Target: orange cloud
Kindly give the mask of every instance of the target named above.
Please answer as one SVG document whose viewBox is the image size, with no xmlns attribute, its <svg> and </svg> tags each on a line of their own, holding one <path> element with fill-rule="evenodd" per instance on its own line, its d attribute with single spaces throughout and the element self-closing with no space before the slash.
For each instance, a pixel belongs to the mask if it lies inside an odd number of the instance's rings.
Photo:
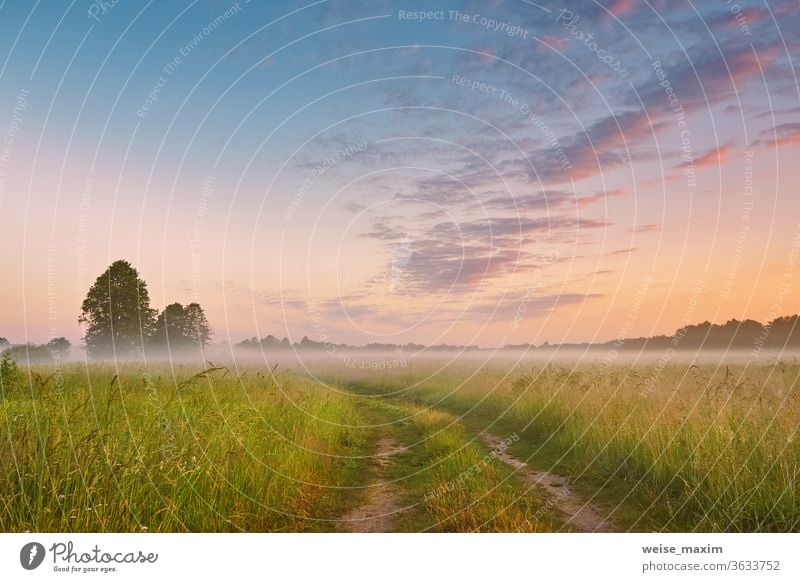
<svg viewBox="0 0 800 582">
<path fill-rule="evenodd" d="M 617 250 L 611 252 L 606 255 L 609 256 L 613 256 L 624 255 L 632 253 L 637 251 L 640 249 L 637 247 L 632 247 L 630 248 Z"/>
<path fill-rule="evenodd" d="M 541 43 L 544 45 L 548 45 L 554 48 L 561 48 L 570 45 L 570 39 L 560 37 L 554 34 L 551 34 L 541 37 Z"/>
<path fill-rule="evenodd" d="M 778 147 L 800 143 L 800 123 L 796 122 L 787 123 L 774 127 L 770 130 L 762 132 L 766 144 L 774 147 Z"/>
<path fill-rule="evenodd" d="M 605 7 L 613 14 L 618 17 L 630 13 L 636 7 L 637 3 L 635 0 L 613 0 Z"/>
<path fill-rule="evenodd" d="M 799 143 L 800 143 L 800 133 L 784 137 L 778 139 L 773 141 L 770 145 L 777 147 Z"/>
<path fill-rule="evenodd" d="M 700 156 L 694 160 L 694 164 L 696 167 L 719 166 L 724 162 L 727 156 L 733 149 L 731 145 L 725 145 L 718 148 L 716 148 Z"/>
<path fill-rule="evenodd" d="M 757 54 L 751 51 L 742 51 L 726 57 L 725 62 L 728 71 L 730 71 L 730 78 L 735 83 L 741 83 L 752 77 L 760 77 L 763 73 L 763 69 L 767 68 L 775 59 L 778 54 L 777 47 L 767 47 L 758 51 Z"/>
<path fill-rule="evenodd" d="M 750 25 L 765 19 L 769 15 L 768 11 L 760 8 L 752 7 L 745 7 L 740 10 L 738 14 L 734 15 L 726 13 L 723 23 L 723 27 L 731 29 L 736 28 L 743 24 Z"/>
<path fill-rule="evenodd" d="M 577 205 L 582 208 L 610 197 L 619 197 L 625 195 L 625 191 L 621 189 L 617 189 L 615 190 L 600 192 L 582 198 L 578 200 Z"/>
</svg>

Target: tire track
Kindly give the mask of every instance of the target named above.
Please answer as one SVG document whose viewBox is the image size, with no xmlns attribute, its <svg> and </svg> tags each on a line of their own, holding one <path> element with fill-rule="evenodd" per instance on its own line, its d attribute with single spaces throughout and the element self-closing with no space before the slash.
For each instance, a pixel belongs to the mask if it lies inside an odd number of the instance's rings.
<svg viewBox="0 0 800 582">
<path fill-rule="evenodd" d="M 355 533 L 377 533 L 394 531 L 396 525 L 398 514 L 405 509 L 400 502 L 400 495 L 396 486 L 386 480 L 387 468 L 394 462 L 392 456 L 404 451 L 404 447 L 399 447 L 388 431 L 379 439 L 374 457 L 373 482 L 365 487 L 369 488 L 366 502 L 341 518 L 341 525 L 345 531 Z"/>
<path fill-rule="evenodd" d="M 531 468 L 523 461 L 507 453 L 504 440 L 486 432 L 481 432 L 480 438 L 494 453 L 496 458 L 515 469 L 516 474 L 520 476 L 528 485 L 540 487 L 552 496 L 548 503 L 555 508 L 564 516 L 566 522 L 579 532 L 609 532 L 614 531 L 614 526 L 610 519 L 602 516 L 602 512 L 590 503 L 584 502 L 570 488 L 566 477 L 545 471 L 538 471 Z"/>
</svg>

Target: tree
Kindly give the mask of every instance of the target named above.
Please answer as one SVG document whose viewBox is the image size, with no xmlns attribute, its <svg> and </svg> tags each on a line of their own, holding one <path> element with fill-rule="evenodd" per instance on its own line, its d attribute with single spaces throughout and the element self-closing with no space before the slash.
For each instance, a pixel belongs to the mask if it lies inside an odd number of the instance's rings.
<svg viewBox="0 0 800 582">
<path fill-rule="evenodd" d="M 188 331 L 187 332 L 195 347 L 203 348 L 208 345 L 212 336 L 212 331 L 202 307 L 197 303 L 193 302 L 186 306 L 185 311 Z"/>
<path fill-rule="evenodd" d="M 87 324 L 84 338 L 87 354 L 91 357 L 124 356 L 134 355 L 141 352 L 143 341 L 151 335 L 156 311 L 150 308 L 150 301 L 146 283 L 140 278 L 137 270 L 124 260 L 118 260 L 111 264 L 105 272 L 98 277 L 88 292 L 82 304 L 82 311 L 78 322 Z"/>
<path fill-rule="evenodd" d="M 769 336 L 768 340 L 771 345 L 777 348 L 789 346 L 797 346 L 800 342 L 800 315 L 779 317 L 768 324 L 769 332 Z"/>
<path fill-rule="evenodd" d="M 172 350 L 183 349 L 190 344 L 185 308 L 179 303 L 174 303 L 166 306 L 156 319 L 152 339 L 153 344 L 159 347 L 167 347 Z"/>
<path fill-rule="evenodd" d="M 197 303 L 191 303 L 185 307 L 179 303 L 174 303 L 167 306 L 156 319 L 153 337 L 153 343 L 160 347 L 167 347 L 171 350 L 180 350 L 190 348 L 204 348 L 211 339 L 211 329 L 201 306 Z"/>
<path fill-rule="evenodd" d="M 4 337 L 0 337 L 0 352 L 10 347 L 10 342 Z"/>
<path fill-rule="evenodd" d="M 44 345 L 25 343 L 27 344 L 14 346 L 4 351 L 3 355 L 9 359 L 25 365 L 49 363 L 53 361 L 52 355 L 49 349 Z"/>
<path fill-rule="evenodd" d="M 265 349 L 270 349 L 279 348 L 281 344 L 280 345 L 280 340 L 278 340 L 274 335 L 270 334 L 261 340 L 261 346 Z"/>
<path fill-rule="evenodd" d="M 46 345 L 50 352 L 56 357 L 60 358 L 66 355 L 69 351 L 71 347 L 71 343 L 67 339 L 63 337 L 58 337 L 50 340 Z"/>
</svg>

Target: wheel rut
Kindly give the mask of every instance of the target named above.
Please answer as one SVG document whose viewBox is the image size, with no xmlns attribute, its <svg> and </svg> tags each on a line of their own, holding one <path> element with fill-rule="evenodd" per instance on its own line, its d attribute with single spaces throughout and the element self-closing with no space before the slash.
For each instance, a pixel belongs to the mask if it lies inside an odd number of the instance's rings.
<svg viewBox="0 0 800 582">
<path fill-rule="evenodd" d="M 400 494 L 396 486 L 388 481 L 387 474 L 388 468 L 394 461 L 392 457 L 406 449 L 399 447 L 390 432 L 385 432 L 378 441 L 373 460 L 372 482 L 364 487 L 368 489 L 365 502 L 341 518 L 341 526 L 345 531 L 355 533 L 372 533 L 389 532 L 395 529 L 398 516 L 404 509 L 400 500 Z"/>
<path fill-rule="evenodd" d="M 547 471 L 534 470 L 523 461 L 509 454 L 506 450 L 506 443 L 503 439 L 486 432 L 480 433 L 480 439 L 493 451 L 496 458 L 515 469 L 516 473 L 529 485 L 539 487 L 547 492 L 551 496 L 545 503 L 560 512 L 568 525 L 580 532 L 609 532 L 614 531 L 614 525 L 607 517 L 603 517 L 602 512 L 590 503 L 582 501 L 580 497 L 571 489 L 567 478 Z"/>
</svg>

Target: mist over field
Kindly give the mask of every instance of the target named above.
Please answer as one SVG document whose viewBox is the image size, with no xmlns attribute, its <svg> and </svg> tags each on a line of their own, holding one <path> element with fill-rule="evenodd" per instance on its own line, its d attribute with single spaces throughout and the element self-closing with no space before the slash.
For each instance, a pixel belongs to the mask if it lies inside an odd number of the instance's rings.
<svg viewBox="0 0 800 582">
<path fill-rule="evenodd" d="M 92 0 L 68 3 L 0 1 L 0 512 L 0 533 L 26 534 L 18 567 L 34 570 L 39 534 L 240 532 L 645 533 L 661 547 L 661 533 L 800 533 L 800 110 L 798 1 L 458 0 L 131 2 Z M 646 555 L 647 563 L 577 576 L 570 566 L 594 567 L 574 540 L 563 554 L 540 550 L 539 540 L 586 539 L 570 535 L 534 537 L 532 556 L 455 545 L 427 544 L 444 576 L 392 537 L 389 559 L 365 571 L 372 577 L 460 579 L 460 565 L 497 578 L 622 579 L 634 569 L 688 564 L 691 557 Z M 272 540 L 252 554 L 222 535 L 209 553 L 182 537 L 177 543 L 222 566 L 199 574 L 234 578 L 245 563 L 261 578 L 297 578 L 308 565 L 327 564 L 319 550 L 300 553 L 287 572 L 276 570 Z M 353 537 L 344 573 L 352 577 L 377 556 Z M 724 555 L 760 580 L 775 556 Z M 180 573 L 138 570 L 136 578 L 198 577 L 176 554 L 164 559 Z M 773 551 L 773 537 L 759 537 L 753 545 Z M 633 554 L 626 535 L 614 550 Z M 514 577 L 497 566 L 520 563 Z"/>
</svg>

